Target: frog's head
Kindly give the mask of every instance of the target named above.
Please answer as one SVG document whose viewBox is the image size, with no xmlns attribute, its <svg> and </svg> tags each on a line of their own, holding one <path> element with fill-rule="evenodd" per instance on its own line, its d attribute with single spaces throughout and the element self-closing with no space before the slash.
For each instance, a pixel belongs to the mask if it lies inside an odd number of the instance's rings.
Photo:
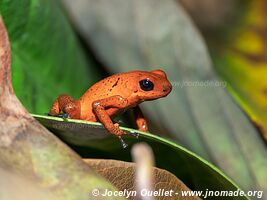
<svg viewBox="0 0 267 200">
<path fill-rule="evenodd" d="M 136 90 L 136 94 L 141 101 L 144 101 L 151 100 L 167 96 L 171 91 L 172 90 L 172 86 L 168 79 L 167 80 L 167 76 L 165 72 L 161 70 L 152 70 L 154 71 L 146 72 L 140 72 L 138 78 L 138 85 Z"/>
</svg>

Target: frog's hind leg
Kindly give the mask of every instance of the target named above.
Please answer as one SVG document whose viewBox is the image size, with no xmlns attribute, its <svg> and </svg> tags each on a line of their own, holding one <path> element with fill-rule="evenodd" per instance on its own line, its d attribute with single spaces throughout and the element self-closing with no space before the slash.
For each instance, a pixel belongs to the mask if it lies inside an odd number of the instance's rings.
<svg viewBox="0 0 267 200">
<path fill-rule="evenodd" d="M 79 118 L 80 116 L 80 105 L 78 102 L 74 101 L 72 97 L 68 95 L 64 94 L 59 96 L 58 96 L 56 100 L 52 106 L 50 110 L 49 115 L 54 116 L 56 116 L 64 118 Z"/>
</svg>

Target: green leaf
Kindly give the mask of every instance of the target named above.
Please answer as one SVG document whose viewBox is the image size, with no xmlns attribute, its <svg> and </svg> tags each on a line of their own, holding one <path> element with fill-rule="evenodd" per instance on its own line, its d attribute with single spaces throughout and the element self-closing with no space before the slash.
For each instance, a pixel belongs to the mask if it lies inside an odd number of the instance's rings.
<svg viewBox="0 0 267 200">
<path fill-rule="evenodd" d="M 263 0 L 254 1 L 249 4 L 247 9 L 243 11 L 242 19 L 238 19 L 243 22 L 236 26 L 235 24 L 231 24 L 221 31 L 226 32 L 231 32 L 227 36 L 215 41 L 210 46 L 215 64 L 215 66 L 222 78 L 229 82 L 229 89 L 233 94 L 234 97 L 251 118 L 258 126 L 262 128 L 265 139 L 267 142 L 267 81 L 266 77 L 267 71 L 267 60 L 266 47 L 267 43 L 266 36 L 267 29 L 266 24 L 267 17 L 263 8 L 267 6 L 267 2 Z M 240 12 L 239 6 L 235 11 Z"/>
<path fill-rule="evenodd" d="M 86 90 L 88 86 L 95 82 L 99 77 L 99 75 L 91 63 L 86 60 L 84 53 L 75 36 L 66 17 L 63 12 L 59 1 L 49 0 L 22 0 L 16 1 L 4 0 L 0 0 L 0 11 L 6 24 L 10 39 L 12 54 L 12 72 L 13 84 L 16 94 L 27 109 L 32 112 L 37 113 L 47 113 L 51 105 L 57 96 L 62 93 L 67 93 L 77 98 Z"/>
<path fill-rule="evenodd" d="M 128 149 L 123 149 L 118 138 L 111 136 L 101 124 L 96 122 L 89 122 L 81 120 L 64 119 L 46 116 L 32 115 L 46 127 L 53 132 L 65 142 L 71 145 L 84 157 L 104 158 L 131 161 L 130 149 L 133 144 L 141 141 L 149 144 L 152 148 L 155 154 L 156 166 L 160 168 L 165 169 L 174 174 L 188 186 L 191 190 L 201 190 L 206 191 L 206 189 L 216 191 L 231 190 L 233 191 L 239 188 L 226 176 L 218 169 L 214 166 L 200 157 L 171 141 L 149 133 L 142 132 L 132 129 L 121 127 L 124 131 L 138 133 L 140 134 L 139 139 L 134 138 L 130 136 L 125 136 L 124 139 L 129 145 Z M 246 199 L 245 197 L 233 198 L 229 197 L 228 199 Z"/>
<path fill-rule="evenodd" d="M 142 104 L 146 117 L 150 118 L 151 132 L 171 138 L 215 164 L 244 188 L 250 190 L 262 190 L 267 193 L 267 156 L 266 145 L 256 129 L 244 113 L 236 104 L 224 88 L 226 83 L 219 80 L 214 71 L 203 40 L 194 26 L 177 2 L 170 0 L 163 1 L 159 0 L 128 0 L 98 1 L 90 0 L 86 1 L 78 0 L 74 3 L 70 0 L 64 1 L 72 16 L 78 30 L 93 48 L 101 61 L 107 65 L 112 72 L 128 71 L 135 69 L 148 70 L 159 68 L 164 70 L 173 84 L 173 92 L 166 98 Z M 169 165 L 169 161 L 164 164 Z"/>
<path fill-rule="evenodd" d="M 14 94 L 11 81 L 11 73 L 10 44 L 7 32 L 3 21 L 0 14 L 0 110 L 0 177 L 0 200 L 19 199 L 33 199 L 82 200 L 93 199 L 95 195 L 91 192 L 96 188 L 102 191 L 108 189 L 115 190 L 114 186 L 92 171 L 82 159 L 62 142 L 33 118 L 22 105 Z M 111 197 L 100 197 L 97 199 L 114 199 Z"/>
</svg>

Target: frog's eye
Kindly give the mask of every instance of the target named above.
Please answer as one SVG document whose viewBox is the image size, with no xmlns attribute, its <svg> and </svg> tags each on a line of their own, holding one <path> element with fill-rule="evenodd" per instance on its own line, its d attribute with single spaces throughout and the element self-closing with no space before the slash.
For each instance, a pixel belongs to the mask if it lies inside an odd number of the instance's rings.
<svg viewBox="0 0 267 200">
<path fill-rule="evenodd" d="M 149 79 L 145 79 L 140 81 L 139 80 L 139 84 L 142 90 L 146 91 L 150 91 L 154 89 L 154 86 L 153 81 L 152 83 Z"/>
</svg>

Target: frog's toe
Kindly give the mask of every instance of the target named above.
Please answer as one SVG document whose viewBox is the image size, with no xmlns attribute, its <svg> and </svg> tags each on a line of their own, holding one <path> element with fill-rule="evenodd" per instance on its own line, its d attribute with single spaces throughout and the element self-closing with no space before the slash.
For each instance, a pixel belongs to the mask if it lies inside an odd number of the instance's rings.
<svg viewBox="0 0 267 200">
<path fill-rule="evenodd" d="M 117 128 L 119 128 L 119 123 L 114 123 L 114 126 Z"/>
<path fill-rule="evenodd" d="M 139 133 L 133 132 L 129 132 L 128 134 L 136 138 L 139 138 Z"/>
<path fill-rule="evenodd" d="M 122 145 L 122 146 L 124 149 L 128 147 L 128 144 L 123 140 L 121 136 L 119 136 L 119 139 Z"/>
<path fill-rule="evenodd" d="M 56 116 L 64 119 L 65 119 L 69 118 L 69 114 L 67 113 L 62 113 L 64 114 L 60 114 Z"/>
<path fill-rule="evenodd" d="M 67 113 L 63 113 L 62 116 L 63 119 L 68 118 L 69 118 L 69 114 Z"/>
</svg>

